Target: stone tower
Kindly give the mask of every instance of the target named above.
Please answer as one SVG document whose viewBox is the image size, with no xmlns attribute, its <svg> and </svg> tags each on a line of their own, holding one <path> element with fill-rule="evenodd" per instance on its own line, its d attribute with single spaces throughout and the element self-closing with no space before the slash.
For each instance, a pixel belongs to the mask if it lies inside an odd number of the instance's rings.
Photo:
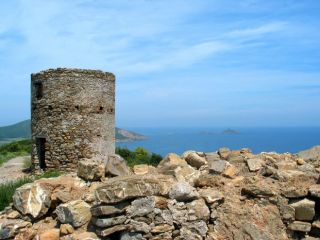
<svg viewBox="0 0 320 240">
<path fill-rule="evenodd" d="M 115 149 L 115 76 L 111 73 L 94 70 L 57 68 L 39 72 L 31 75 L 32 149 L 32 162 L 35 169 L 55 169 L 65 171 L 71 171 L 75 170 L 79 160 L 86 158 L 92 158 L 96 156 L 106 156 L 114 153 Z"/>
</svg>

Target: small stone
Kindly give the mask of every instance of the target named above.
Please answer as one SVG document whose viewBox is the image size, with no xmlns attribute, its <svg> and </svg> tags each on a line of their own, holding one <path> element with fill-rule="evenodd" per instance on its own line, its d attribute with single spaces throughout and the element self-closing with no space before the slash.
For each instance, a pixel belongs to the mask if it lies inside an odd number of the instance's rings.
<svg viewBox="0 0 320 240">
<path fill-rule="evenodd" d="M 207 164 L 207 162 L 205 158 L 204 157 L 200 157 L 197 153 L 193 152 L 189 153 L 185 158 L 185 159 L 189 165 L 196 168 L 197 169 L 198 169 L 202 166 L 206 164 Z"/>
<path fill-rule="evenodd" d="M 311 185 L 309 188 L 309 192 L 311 196 L 318 198 L 320 198 L 320 185 L 318 184 L 313 184 L 315 185 Z"/>
<path fill-rule="evenodd" d="M 195 199 L 199 197 L 199 195 L 196 190 L 196 189 L 186 182 L 179 182 L 172 186 L 172 187 L 169 192 L 169 196 L 171 199 L 175 199 L 178 201 L 186 201 Z"/>
<path fill-rule="evenodd" d="M 127 227 L 129 226 L 123 225 L 117 225 L 110 228 L 102 229 L 97 229 L 96 231 L 97 235 L 102 237 L 106 237 L 114 233 L 123 231 L 129 228 Z"/>
<path fill-rule="evenodd" d="M 291 187 L 285 188 L 282 192 L 283 195 L 287 198 L 299 198 L 304 197 L 308 195 L 308 190 L 304 188 L 297 188 L 293 186 Z"/>
<path fill-rule="evenodd" d="M 88 181 L 97 181 L 99 180 L 105 176 L 105 166 L 103 162 L 96 161 L 92 159 L 87 159 L 85 160 L 79 161 L 78 164 L 77 175 L 81 178 Z"/>
<path fill-rule="evenodd" d="M 220 155 L 219 157 L 218 153 L 214 152 L 208 152 L 210 153 L 205 153 L 205 157 L 208 163 L 214 161 L 220 160 Z"/>
<path fill-rule="evenodd" d="M 138 175 L 149 174 L 147 173 L 152 173 L 156 172 L 156 168 L 152 166 L 145 164 L 138 164 L 140 165 L 135 165 L 133 168 L 133 170 L 134 174 Z"/>
<path fill-rule="evenodd" d="M 45 230 L 44 232 L 39 235 L 39 239 L 42 240 L 59 240 L 60 238 L 60 230 L 58 229 L 48 229 L 50 230 Z M 38 239 L 37 237 L 36 239 Z"/>
<path fill-rule="evenodd" d="M 224 148 L 219 148 L 218 153 L 222 159 L 226 159 L 225 160 L 229 158 L 227 157 L 231 154 L 231 150 L 228 148 L 222 147 Z"/>
<path fill-rule="evenodd" d="M 109 155 L 107 159 L 106 161 L 105 159 L 105 166 L 106 174 L 108 174 L 112 176 L 120 176 L 131 175 L 132 173 L 126 162 L 120 155 L 115 154 L 113 155 Z"/>
<path fill-rule="evenodd" d="M 189 214 L 189 221 L 191 217 L 193 214 L 194 216 L 195 217 L 191 220 L 208 220 L 210 216 L 210 211 L 205 202 L 203 199 L 198 199 L 186 204 L 187 208 L 189 211 L 188 216 Z"/>
<path fill-rule="evenodd" d="M 205 200 L 208 204 L 212 204 L 216 202 L 221 202 L 225 199 L 224 198 L 223 194 L 219 191 L 211 188 L 206 188 L 208 189 L 201 189 L 198 191 L 201 197 L 205 199 Z"/>
<path fill-rule="evenodd" d="M 209 162 L 209 173 L 216 174 L 220 174 L 225 170 L 227 163 L 227 161 L 225 160 L 220 160 L 216 161 L 213 161 Z"/>
<path fill-rule="evenodd" d="M 60 227 L 60 232 L 62 235 L 66 235 L 71 234 L 74 232 L 74 228 L 69 224 L 61 224 Z"/>
<path fill-rule="evenodd" d="M 117 214 L 121 213 L 125 211 L 125 208 L 130 204 L 127 202 L 121 202 L 121 203 L 113 205 L 98 206 L 91 208 L 91 214 L 94 216 L 106 216 L 110 215 Z"/>
<path fill-rule="evenodd" d="M 252 159 L 248 159 L 247 162 L 248 167 L 251 172 L 259 171 L 262 167 L 264 162 L 263 161 L 263 160 L 258 158 L 254 158 Z"/>
<path fill-rule="evenodd" d="M 304 232 L 309 232 L 311 229 L 311 224 L 307 222 L 295 221 L 293 223 L 289 224 L 288 229 L 293 231 Z"/>
<path fill-rule="evenodd" d="M 233 165 L 228 163 L 222 174 L 224 176 L 230 178 L 235 178 L 238 173 L 238 172 L 237 168 Z"/>
<path fill-rule="evenodd" d="M 301 158 L 298 158 L 296 161 L 298 165 L 302 165 L 305 164 L 305 160 Z"/>
<path fill-rule="evenodd" d="M 123 232 L 122 234 L 121 232 L 120 240 L 145 240 L 145 239 L 142 235 L 141 233 L 136 233 L 132 232 L 134 233 L 128 232 Z"/>
<path fill-rule="evenodd" d="M 16 219 L 20 217 L 20 213 L 17 211 L 14 210 L 10 212 L 7 216 L 8 219 Z"/>
<path fill-rule="evenodd" d="M 91 218 L 90 205 L 85 202 L 81 200 L 76 200 L 63 204 L 59 205 L 56 209 L 56 213 L 59 221 L 62 223 L 68 223 L 72 225 L 74 227 L 79 227 L 85 224 L 90 221 Z"/>
<path fill-rule="evenodd" d="M 130 217 L 139 216 L 144 216 L 150 213 L 154 210 L 155 206 L 155 198 L 153 197 L 148 197 L 144 198 L 133 200 L 130 206 L 128 207 L 126 211 L 127 213 Z"/>
<path fill-rule="evenodd" d="M 296 220 L 307 221 L 313 220 L 313 219 L 315 215 L 315 202 L 305 198 L 306 199 L 295 201 L 289 205 L 295 208 L 295 218 Z"/>
<path fill-rule="evenodd" d="M 174 230 L 174 226 L 167 224 L 161 224 L 163 225 L 158 225 L 154 227 L 151 228 L 151 232 L 154 233 L 160 233 L 169 232 Z"/>
<path fill-rule="evenodd" d="M 200 176 L 201 175 L 200 171 L 195 169 L 189 165 L 184 165 L 186 166 L 180 166 L 176 167 L 173 171 L 174 176 L 176 177 L 177 181 L 183 181 L 187 182 L 191 185 L 193 186 L 195 182 Z"/>
<path fill-rule="evenodd" d="M 112 226 L 121 224 L 125 222 L 126 220 L 126 216 L 115 216 L 117 217 L 103 218 L 92 218 L 91 221 L 94 225 L 98 227 L 105 228 L 112 227 Z"/>
<path fill-rule="evenodd" d="M 186 161 L 176 154 L 172 153 L 170 153 L 158 164 L 157 168 L 171 168 L 177 166 L 181 166 L 188 165 Z"/>
</svg>

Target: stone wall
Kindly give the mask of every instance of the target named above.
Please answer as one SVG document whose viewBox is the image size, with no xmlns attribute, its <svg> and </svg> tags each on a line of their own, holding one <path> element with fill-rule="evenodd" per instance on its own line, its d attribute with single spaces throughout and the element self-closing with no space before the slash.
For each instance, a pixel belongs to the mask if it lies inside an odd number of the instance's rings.
<svg viewBox="0 0 320 240">
<path fill-rule="evenodd" d="M 39 72 L 31 75 L 31 92 L 32 132 L 32 162 L 35 168 L 58 169 L 64 171 L 75 170 L 78 160 L 86 158 L 90 158 L 100 155 L 107 156 L 105 155 L 114 154 L 115 146 L 115 76 L 111 73 L 93 70 L 72 69 L 58 68 Z M 44 157 L 45 162 L 41 161 Z"/>
</svg>

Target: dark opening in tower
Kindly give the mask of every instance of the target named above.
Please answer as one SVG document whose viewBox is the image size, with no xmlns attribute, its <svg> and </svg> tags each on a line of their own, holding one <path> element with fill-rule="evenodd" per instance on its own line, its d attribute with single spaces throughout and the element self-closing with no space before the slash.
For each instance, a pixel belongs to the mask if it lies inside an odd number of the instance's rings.
<svg viewBox="0 0 320 240">
<path fill-rule="evenodd" d="M 36 92 L 36 97 L 37 99 L 41 99 L 43 96 L 43 86 L 42 82 L 35 82 L 34 84 Z"/>
<path fill-rule="evenodd" d="M 45 147 L 46 139 L 44 138 L 37 138 L 36 141 L 37 149 L 37 153 L 39 161 L 39 164 L 41 169 L 45 169 L 46 168 L 45 155 Z"/>
</svg>

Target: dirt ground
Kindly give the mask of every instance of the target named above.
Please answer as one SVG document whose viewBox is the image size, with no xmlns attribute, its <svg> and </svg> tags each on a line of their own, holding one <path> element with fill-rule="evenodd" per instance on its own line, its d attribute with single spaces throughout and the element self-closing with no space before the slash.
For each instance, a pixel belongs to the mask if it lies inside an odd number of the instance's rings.
<svg viewBox="0 0 320 240">
<path fill-rule="evenodd" d="M 24 168 L 24 163 L 23 163 L 26 157 L 27 158 L 31 156 L 20 156 L 22 157 L 17 157 L 12 159 L 5 163 L 0 167 L 0 184 L 17 179 L 22 177 L 26 175 L 27 174 L 22 171 Z"/>
</svg>

